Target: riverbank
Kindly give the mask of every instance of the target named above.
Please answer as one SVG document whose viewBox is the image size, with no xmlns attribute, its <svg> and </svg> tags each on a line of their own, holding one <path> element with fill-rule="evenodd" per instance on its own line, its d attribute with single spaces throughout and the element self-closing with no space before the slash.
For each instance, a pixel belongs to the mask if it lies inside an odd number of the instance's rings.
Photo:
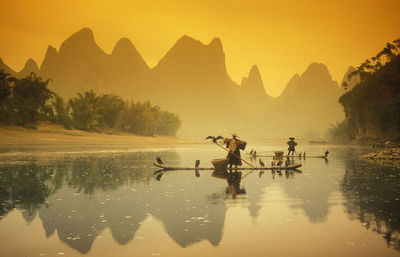
<svg viewBox="0 0 400 257">
<path fill-rule="evenodd" d="M 380 149 L 370 153 L 366 154 L 362 156 L 363 159 L 376 160 L 400 160 L 400 148 L 386 148 L 384 149 Z"/>
<path fill-rule="evenodd" d="M 397 148 L 387 148 L 376 150 L 370 153 L 361 156 L 361 158 L 380 165 L 383 166 L 390 167 L 394 167 L 398 169 L 400 169 L 400 147 L 395 147 Z"/>
<path fill-rule="evenodd" d="M 181 145 L 199 143 L 201 142 L 186 140 L 168 136 L 140 136 L 127 133 L 116 132 L 111 134 L 104 133 L 88 132 L 74 129 L 70 130 L 64 129 L 62 126 L 50 123 L 42 122 L 37 127 L 37 129 L 30 129 L 14 126 L 0 126 L 0 147 L 4 152 L 8 149 L 21 148 L 33 149 L 31 150 L 40 149 L 74 148 L 85 149 L 95 148 L 118 149 L 124 149 L 171 146 L 172 145 Z"/>
</svg>

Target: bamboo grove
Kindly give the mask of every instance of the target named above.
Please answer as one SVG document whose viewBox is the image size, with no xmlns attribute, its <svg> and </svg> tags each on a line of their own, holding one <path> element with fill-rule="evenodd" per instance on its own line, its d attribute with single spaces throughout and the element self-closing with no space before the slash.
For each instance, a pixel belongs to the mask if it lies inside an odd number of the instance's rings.
<svg viewBox="0 0 400 257">
<path fill-rule="evenodd" d="M 38 121 L 48 121 L 63 125 L 67 129 L 75 128 L 80 130 L 102 132 L 100 131 L 115 132 L 119 131 L 148 136 L 157 134 L 162 135 L 175 135 L 181 124 L 181 120 L 177 114 L 162 110 L 157 106 L 151 105 L 150 102 L 135 102 L 131 100 L 127 101 L 116 95 L 108 94 L 97 94 L 91 90 L 81 93 L 65 102 L 63 98 L 51 91 L 48 87 L 49 80 L 44 81 L 42 78 L 33 73 L 26 77 L 19 79 L 0 70 L 0 122 L 9 125 L 17 125 L 31 128 L 35 128 Z"/>
</svg>

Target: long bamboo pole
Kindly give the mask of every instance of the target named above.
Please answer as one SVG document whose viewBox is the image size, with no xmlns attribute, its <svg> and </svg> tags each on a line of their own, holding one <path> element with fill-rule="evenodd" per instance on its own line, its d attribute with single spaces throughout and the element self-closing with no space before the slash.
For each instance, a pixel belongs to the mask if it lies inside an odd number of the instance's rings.
<svg viewBox="0 0 400 257">
<path fill-rule="evenodd" d="M 256 168 L 256 167 L 251 164 L 237 155 L 231 152 L 231 154 L 235 156 L 237 158 L 238 158 L 247 164 L 251 167 Z M 220 145 L 216 142 L 212 142 L 214 143 L 218 146 L 227 151 L 230 152 L 228 149 Z"/>
</svg>

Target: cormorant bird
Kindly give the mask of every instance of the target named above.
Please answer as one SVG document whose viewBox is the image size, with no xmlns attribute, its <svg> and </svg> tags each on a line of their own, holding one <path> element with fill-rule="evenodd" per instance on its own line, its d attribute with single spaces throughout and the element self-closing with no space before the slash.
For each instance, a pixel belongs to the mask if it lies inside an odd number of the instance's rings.
<svg viewBox="0 0 400 257">
<path fill-rule="evenodd" d="M 163 162 L 160 157 L 157 157 L 156 159 L 158 163 L 158 164 L 162 165 L 163 163 Z"/>
<path fill-rule="evenodd" d="M 212 139 L 212 142 L 215 143 L 218 141 L 216 140 L 223 139 L 223 137 L 221 136 L 213 137 L 215 136 L 207 136 L 205 140 L 210 139 Z"/>
<path fill-rule="evenodd" d="M 330 153 L 328 152 L 330 151 L 326 150 L 325 155 L 326 156 Z"/>
<path fill-rule="evenodd" d="M 253 152 L 253 148 L 250 152 L 251 155 Z"/>
<path fill-rule="evenodd" d="M 259 164 L 263 167 L 265 167 L 265 165 L 261 158 L 259 160 Z"/>
<path fill-rule="evenodd" d="M 160 181 L 163 174 L 162 171 L 161 173 L 157 175 L 156 180 L 159 181 Z"/>
<path fill-rule="evenodd" d="M 271 166 L 274 166 L 275 165 L 275 161 L 271 161 Z"/>
<path fill-rule="evenodd" d="M 282 160 L 277 160 L 279 161 L 275 164 L 278 166 L 281 166 L 282 162 Z"/>
<path fill-rule="evenodd" d="M 200 160 L 196 160 L 195 165 L 196 169 L 199 165 L 200 163 Z"/>
<path fill-rule="evenodd" d="M 299 158 L 301 158 L 302 157 L 302 153 L 300 152 L 299 154 Z"/>
</svg>

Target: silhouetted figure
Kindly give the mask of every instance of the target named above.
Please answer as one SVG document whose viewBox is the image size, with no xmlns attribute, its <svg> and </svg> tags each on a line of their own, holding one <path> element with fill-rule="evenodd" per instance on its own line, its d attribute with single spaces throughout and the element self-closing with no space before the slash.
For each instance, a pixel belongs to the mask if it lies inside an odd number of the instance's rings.
<svg viewBox="0 0 400 257">
<path fill-rule="evenodd" d="M 263 167 L 265 167 L 265 165 L 261 158 L 259 160 L 259 164 Z"/>
<path fill-rule="evenodd" d="M 295 150 L 295 146 L 297 146 L 297 143 L 293 140 L 296 138 L 290 137 L 288 142 L 287 143 L 289 147 L 288 148 L 288 153 L 287 155 L 289 156 L 291 152 L 293 157 Z"/>
<path fill-rule="evenodd" d="M 224 143 L 226 144 L 226 148 L 228 148 L 228 153 L 227 158 L 229 161 L 230 169 L 232 169 L 232 165 L 234 165 L 236 169 L 237 167 L 242 165 L 240 150 L 244 150 L 246 146 L 247 142 L 245 141 L 239 140 L 238 137 L 237 133 L 232 133 L 232 138 L 225 138 Z"/>
</svg>

